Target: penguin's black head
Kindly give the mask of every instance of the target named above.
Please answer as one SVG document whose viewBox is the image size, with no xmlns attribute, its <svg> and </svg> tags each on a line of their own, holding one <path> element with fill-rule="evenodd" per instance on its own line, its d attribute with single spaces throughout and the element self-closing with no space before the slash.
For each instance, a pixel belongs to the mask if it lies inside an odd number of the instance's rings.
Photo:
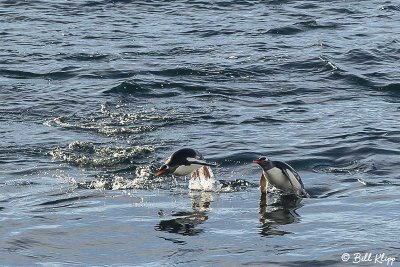
<svg viewBox="0 0 400 267">
<path fill-rule="evenodd" d="M 156 176 L 160 176 L 166 174 L 172 173 L 175 170 L 168 165 L 169 164 L 165 164 L 163 165 L 162 165 L 158 171 L 157 170 Z"/>
</svg>

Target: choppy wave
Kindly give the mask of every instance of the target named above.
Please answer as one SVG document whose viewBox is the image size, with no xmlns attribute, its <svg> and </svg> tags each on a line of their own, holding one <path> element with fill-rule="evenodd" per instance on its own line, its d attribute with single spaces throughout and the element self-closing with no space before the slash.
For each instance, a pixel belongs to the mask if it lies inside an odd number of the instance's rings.
<svg viewBox="0 0 400 267">
<path fill-rule="evenodd" d="M 400 95 L 400 83 L 391 83 L 386 85 L 385 85 L 381 87 L 379 87 L 379 90 L 381 90 L 385 92 L 394 93 L 392 94 Z"/>
<path fill-rule="evenodd" d="M 17 79 L 29 79 L 38 78 L 56 80 L 62 80 L 71 78 L 76 76 L 78 72 L 76 68 L 72 67 L 66 67 L 58 71 L 54 71 L 46 73 L 36 73 L 23 70 L 18 70 L 0 69 L 0 75 L 10 78 Z"/>
<path fill-rule="evenodd" d="M 381 9 L 382 10 L 396 11 L 400 11 L 400 5 L 384 5 L 386 6 L 382 6 Z"/>
<path fill-rule="evenodd" d="M 122 83 L 110 89 L 105 91 L 104 93 L 112 93 L 139 94 L 145 94 L 149 92 L 149 89 L 144 88 L 138 84 L 131 82 L 122 82 Z"/>
<path fill-rule="evenodd" d="M 374 252 L 385 246 L 395 256 L 398 245 L 387 234 L 398 235 L 398 176 L 400 132 L 398 128 L 399 66 L 399 4 L 391 0 L 383 2 L 360 1 L 356 3 L 304 1 L 217 1 L 211 2 L 169 1 L 3 1 L 0 7 L 1 20 L 0 79 L 0 202 L 3 221 L 0 257 L 3 265 L 53 265 L 62 262 L 73 262 L 80 265 L 249 265 L 281 265 L 284 261 L 295 266 L 341 264 L 339 255 L 344 250 L 351 251 L 361 243 Z M 252 160 L 263 154 L 285 161 L 297 169 L 313 199 L 302 200 L 303 206 L 264 201 L 257 189 L 260 169 L 251 165 Z M 155 173 L 166 157 L 181 147 L 195 147 L 209 160 L 221 164 L 215 169 L 216 180 L 209 184 L 197 184 L 188 178 L 156 177 Z M 316 254 L 318 261 L 304 261 L 305 251 Z M 281 196 L 270 192 L 268 201 Z M 134 253 L 117 253 L 126 251 L 134 247 Z M 316 245 L 330 250 L 315 250 Z M 359 223 L 352 225 L 349 216 Z M 358 238 L 348 239 L 349 232 Z"/>
<path fill-rule="evenodd" d="M 187 92 L 191 91 L 192 92 L 204 91 L 208 90 L 204 86 L 199 84 L 185 83 L 172 82 L 168 81 L 162 82 L 154 82 L 148 83 L 141 85 L 135 82 L 124 81 L 120 84 L 108 90 L 104 91 L 104 93 L 109 94 L 125 94 L 140 97 L 165 98 L 163 97 L 176 97 L 180 95 L 179 91 L 170 91 L 174 89 L 182 90 Z"/>
<path fill-rule="evenodd" d="M 340 27 L 340 24 L 332 22 L 325 24 L 320 24 L 316 22 L 318 21 L 312 20 L 307 20 L 309 21 L 304 21 L 296 23 L 293 25 L 289 26 L 285 26 L 274 28 L 269 29 L 266 33 L 269 34 L 290 35 L 299 33 L 308 30 L 317 29 L 321 29 L 325 28 L 328 29 L 332 29 L 332 30 Z"/>
</svg>

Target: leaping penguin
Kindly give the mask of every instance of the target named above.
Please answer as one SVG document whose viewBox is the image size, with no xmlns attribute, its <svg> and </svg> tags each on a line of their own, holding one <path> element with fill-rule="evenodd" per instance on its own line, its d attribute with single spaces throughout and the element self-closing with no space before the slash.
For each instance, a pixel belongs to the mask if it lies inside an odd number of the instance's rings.
<svg viewBox="0 0 400 267">
<path fill-rule="evenodd" d="M 265 194 L 267 191 L 269 183 L 270 184 L 277 188 L 281 190 L 285 193 L 294 194 L 300 197 L 310 197 L 306 191 L 303 183 L 299 175 L 291 166 L 284 162 L 278 161 L 272 161 L 265 157 L 261 157 L 253 162 L 261 166 L 263 170 L 260 180 L 260 189 L 262 194 Z"/>
<path fill-rule="evenodd" d="M 201 153 L 193 149 L 189 148 L 183 148 L 173 153 L 165 163 L 160 168 L 155 175 L 159 176 L 168 174 L 172 174 L 178 176 L 184 176 L 192 174 L 192 177 L 198 177 L 201 171 L 204 174 L 205 178 L 212 178 L 212 172 L 209 167 L 217 166 L 215 164 L 211 164 L 204 161 L 204 158 Z"/>
</svg>

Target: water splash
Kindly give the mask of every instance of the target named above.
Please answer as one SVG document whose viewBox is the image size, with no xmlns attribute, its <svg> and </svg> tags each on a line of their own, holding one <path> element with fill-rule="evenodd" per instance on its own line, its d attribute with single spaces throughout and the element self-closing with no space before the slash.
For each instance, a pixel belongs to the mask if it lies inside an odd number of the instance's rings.
<svg viewBox="0 0 400 267">
<path fill-rule="evenodd" d="M 136 190 L 166 190 L 170 191 L 179 190 L 185 190 L 189 189 L 189 193 L 231 193 L 245 190 L 251 187 L 257 187 L 257 185 L 242 179 L 236 179 L 232 181 L 220 180 L 216 180 L 214 178 L 207 178 L 203 176 L 192 178 L 187 182 L 186 178 L 182 179 L 175 177 L 164 176 L 156 177 L 153 175 L 154 171 L 153 166 L 149 165 L 144 165 L 142 166 L 138 166 L 135 170 L 135 174 L 128 177 L 124 175 L 99 175 L 91 180 L 79 182 L 75 179 L 68 179 L 68 182 L 81 189 L 114 190 L 127 190 L 131 189 Z"/>
<path fill-rule="evenodd" d="M 321 173 L 346 174 L 365 173 L 376 169 L 375 165 L 373 161 L 361 162 L 356 160 L 346 164 L 339 166 L 319 165 L 314 167 L 313 170 L 314 172 Z"/>
<path fill-rule="evenodd" d="M 47 119 L 44 124 L 50 127 L 57 127 L 73 129 L 89 131 L 97 132 L 106 136 L 112 136 L 124 134 L 139 134 L 152 131 L 155 129 L 149 125 L 142 125 L 136 126 L 127 125 L 123 118 L 119 118 L 117 122 L 113 121 L 108 122 L 100 119 L 90 118 L 92 119 L 85 119 L 61 117 L 57 117 L 52 119 Z"/>
<path fill-rule="evenodd" d="M 213 178 L 212 179 L 201 177 L 197 177 L 199 178 L 194 178 L 190 179 L 189 184 L 189 189 L 192 190 L 206 191 L 217 192 L 221 190 L 222 186 L 222 184 L 218 181 Z"/>
<path fill-rule="evenodd" d="M 90 116 L 79 116 L 75 114 L 67 117 L 61 116 L 47 119 L 44 123 L 47 127 L 57 127 L 94 132 L 107 136 L 111 136 L 127 134 L 140 134 L 153 131 L 157 128 L 184 118 L 185 117 L 174 110 L 169 110 L 168 115 L 163 111 L 159 111 L 155 108 L 141 107 L 135 107 L 133 112 L 131 107 L 126 104 L 121 104 L 111 105 L 107 103 L 101 104 L 99 109 L 95 110 Z"/>
<path fill-rule="evenodd" d="M 212 169 L 209 167 L 205 166 L 197 170 L 197 175 L 192 175 L 192 177 L 189 182 L 189 189 L 191 190 L 212 191 L 217 191 L 221 188 L 221 184 L 217 181 L 214 179 L 214 175 Z"/>
<path fill-rule="evenodd" d="M 132 164 L 134 158 L 154 152 L 154 147 L 145 145 L 128 147 L 109 147 L 97 145 L 89 142 L 75 141 L 64 147 L 58 147 L 49 152 L 54 160 L 60 160 L 72 164 L 83 166 L 97 167 L 100 166 L 104 167 L 107 166 L 114 166 L 118 164 Z"/>
<path fill-rule="evenodd" d="M 103 115 L 112 119 L 122 124 L 135 123 L 145 123 L 145 122 L 153 124 L 159 122 L 165 123 L 175 121 L 175 120 L 184 118 L 183 114 L 179 114 L 176 110 L 171 110 L 167 113 L 161 112 L 154 108 L 142 107 L 136 107 L 133 113 L 131 109 L 127 104 L 120 104 L 113 106 L 107 103 L 103 103 L 100 110 Z"/>
<path fill-rule="evenodd" d="M 121 176 L 117 176 L 111 179 L 104 178 L 96 179 L 90 181 L 80 182 L 76 182 L 76 186 L 81 189 L 87 189 L 108 190 L 118 190 L 139 189 L 143 189 L 148 182 L 147 179 L 143 178 L 131 179 L 125 179 L 125 178 Z"/>
</svg>

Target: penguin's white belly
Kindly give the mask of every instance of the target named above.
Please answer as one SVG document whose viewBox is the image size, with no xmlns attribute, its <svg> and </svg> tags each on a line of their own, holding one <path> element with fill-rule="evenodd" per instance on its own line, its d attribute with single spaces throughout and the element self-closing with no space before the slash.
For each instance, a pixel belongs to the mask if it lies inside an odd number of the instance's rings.
<svg viewBox="0 0 400 267">
<path fill-rule="evenodd" d="M 275 168 L 269 169 L 271 170 L 266 171 L 268 182 L 269 180 L 270 184 L 274 186 L 279 189 L 284 190 L 292 190 L 292 186 L 289 180 L 279 168 L 273 167 Z"/>
<path fill-rule="evenodd" d="M 182 165 L 177 168 L 174 172 L 173 174 L 179 176 L 185 176 L 190 174 L 195 170 L 196 170 L 203 166 L 202 165 L 196 164 L 193 164 L 189 165 Z"/>
</svg>

